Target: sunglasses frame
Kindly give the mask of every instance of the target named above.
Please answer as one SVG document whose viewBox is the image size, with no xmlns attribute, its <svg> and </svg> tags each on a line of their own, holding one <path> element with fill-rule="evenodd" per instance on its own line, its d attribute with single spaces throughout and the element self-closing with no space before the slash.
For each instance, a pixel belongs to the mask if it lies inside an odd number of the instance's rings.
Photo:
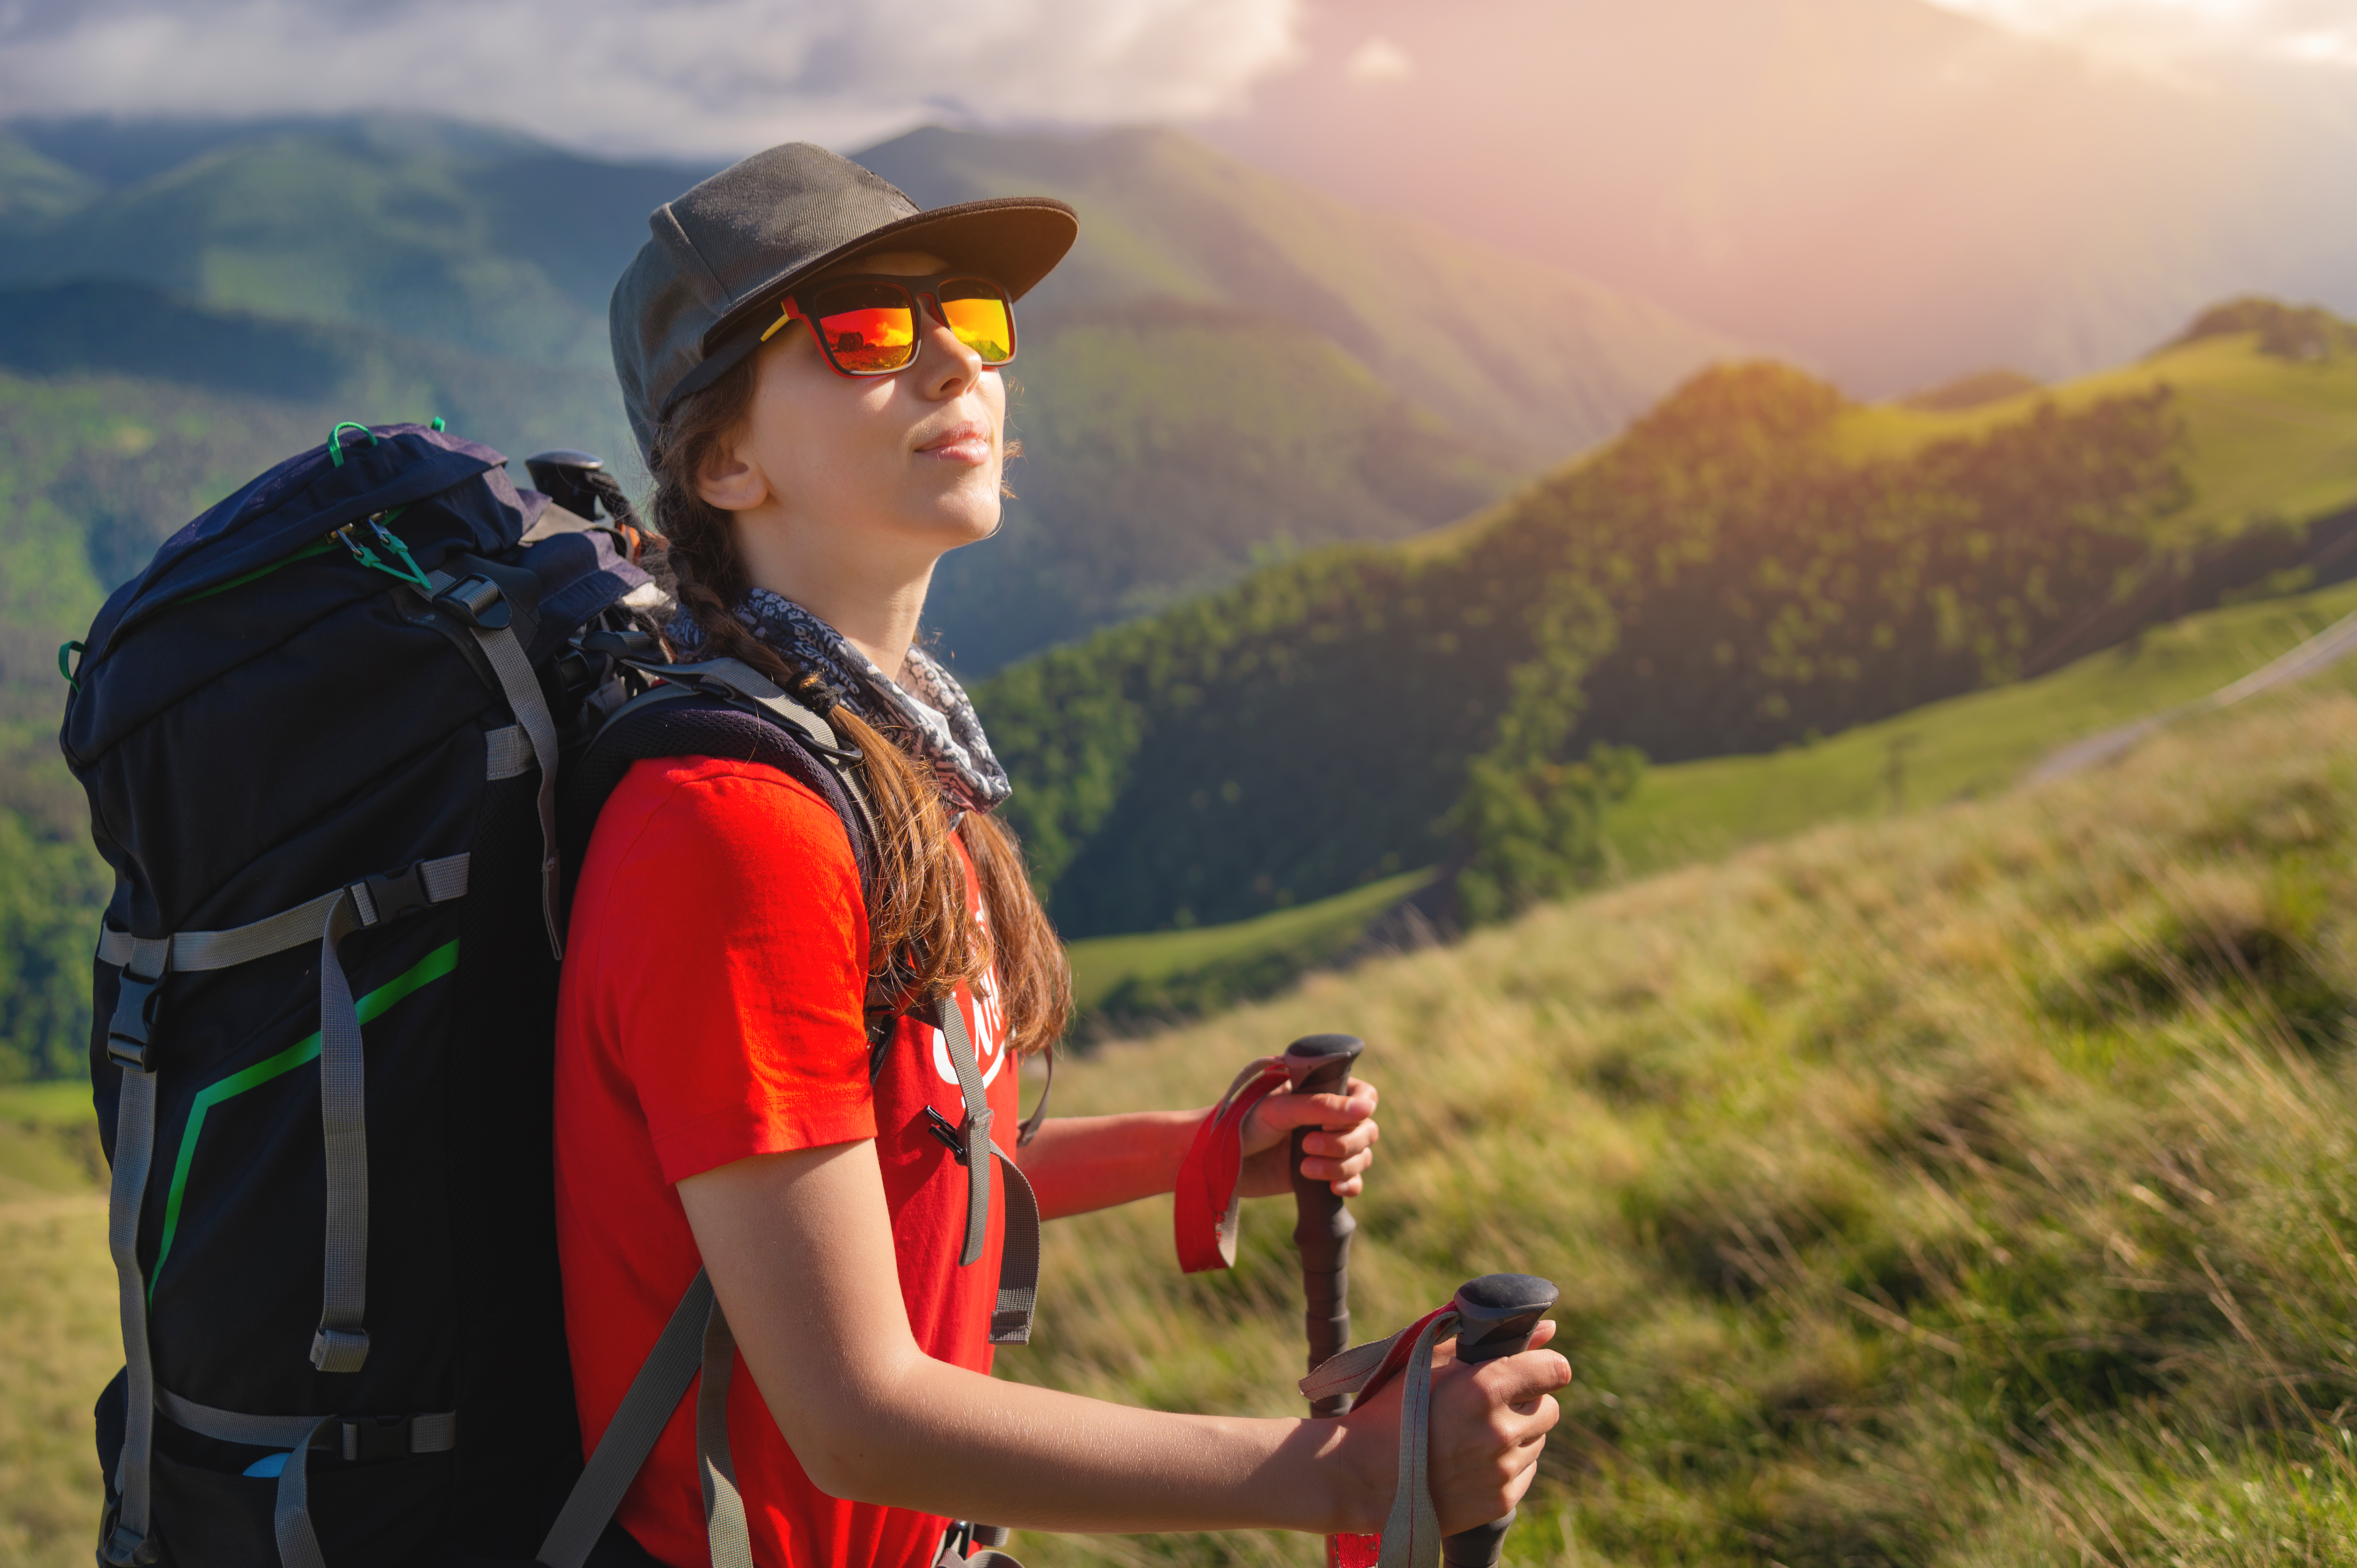
<svg viewBox="0 0 2357 1568">
<path fill-rule="evenodd" d="M 912 312 L 946 328 L 945 309 L 939 296 L 940 288 L 950 282 L 970 282 L 988 285 L 1005 304 L 1008 338 L 1006 359 L 982 361 L 986 369 L 996 369 L 1014 360 L 1017 346 L 1013 294 L 996 280 L 974 269 L 955 268 L 927 275 L 863 273 L 834 275 L 788 291 L 780 299 L 780 316 L 760 334 L 764 343 L 791 321 L 803 321 L 830 367 L 838 374 L 854 379 L 872 379 L 899 374 L 915 365 L 921 353 L 921 338 L 907 362 L 888 370 L 851 370 L 843 365 L 802 297 L 842 285 L 859 284 L 884 285 L 898 288 L 909 296 Z"/>
</svg>

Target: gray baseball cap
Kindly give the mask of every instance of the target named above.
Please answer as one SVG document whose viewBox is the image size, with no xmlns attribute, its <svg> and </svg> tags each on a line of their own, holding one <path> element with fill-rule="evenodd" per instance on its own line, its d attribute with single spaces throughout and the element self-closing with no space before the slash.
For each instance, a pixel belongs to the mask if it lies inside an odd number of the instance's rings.
<svg viewBox="0 0 2357 1568">
<path fill-rule="evenodd" d="M 705 180 L 650 215 L 651 235 L 626 269 L 609 301 L 609 329 L 615 366 L 633 434 L 650 464 L 659 422 L 678 400 L 704 387 L 751 353 L 786 291 L 839 262 L 878 249 L 923 251 L 988 276 L 1019 299 L 1060 262 L 1078 234 L 1078 217 L 1070 206 L 1045 197 L 1004 198 L 924 209 L 876 174 L 818 145 L 795 142 L 756 154 Z"/>
</svg>

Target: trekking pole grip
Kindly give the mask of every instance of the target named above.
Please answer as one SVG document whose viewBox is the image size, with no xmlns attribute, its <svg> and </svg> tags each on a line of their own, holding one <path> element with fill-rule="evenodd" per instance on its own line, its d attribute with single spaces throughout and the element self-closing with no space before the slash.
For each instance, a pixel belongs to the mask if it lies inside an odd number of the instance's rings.
<svg viewBox="0 0 2357 1568">
<path fill-rule="evenodd" d="M 1526 1350 L 1534 1330 L 1560 1296 L 1556 1286 L 1544 1279 L 1523 1274 L 1502 1273 L 1485 1276 L 1460 1286 L 1453 1304 L 1459 1318 L 1455 1356 L 1459 1362 L 1478 1364 Z M 1502 1518 L 1443 1539 L 1441 1557 L 1448 1568 L 1491 1568 L 1499 1562 L 1505 1535 L 1517 1512 L 1512 1509 Z"/>
<path fill-rule="evenodd" d="M 1297 1206 L 1296 1244 L 1300 1257 L 1305 1290 L 1305 1319 L 1310 1371 L 1344 1348 L 1349 1343 L 1348 1258 L 1355 1221 L 1329 1183 L 1305 1178 L 1300 1169 L 1310 1128 L 1292 1133 L 1288 1169 Z M 1347 1090 L 1352 1067 L 1364 1047 L 1363 1040 L 1352 1036 L 1327 1033 L 1296 1040 L 1283 1055 L 1291 1091 L 1297 1094 L 1339 1093 Z M 1351 1395 L 1340 1394 L 1311 1402 L 1313 1416 L 1337 1416 L 1348 1409 Z"/>
</svg>

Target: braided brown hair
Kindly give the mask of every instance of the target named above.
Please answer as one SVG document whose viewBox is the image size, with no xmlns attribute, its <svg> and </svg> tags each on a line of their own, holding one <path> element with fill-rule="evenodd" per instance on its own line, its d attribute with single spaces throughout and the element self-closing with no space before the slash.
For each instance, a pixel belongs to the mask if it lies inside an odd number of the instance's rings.
<svg viewBox="0 0 2357 1568">
<path fill-rule="evenodd" d="M 936 1001 L 995 967 L 1011 1049 L 1023 1055 L 1047 1049 L 1062 1035 L 1071 1005 L 1070 974 L 1063 950 L 1029 882 L 1017 840 L 995 817 L 970 811 L 952 828 L 930 772 L 845 705 L 833 706 L 812 672 L 794 669 L 737 618 L 732 610 L 751 587 L 738 550 L 732 514 L 711 505 L 697 492 L 696 478 L 749 415 L 754 397 L 756 354 L 678 405 L 663 421 L 651 464 L 657 485 L 651 520 L 662 539 L 653 564 L 702 630 L 713 653 L 743 660 L 819 710 L 862 753 L 862 773 L 879 823 L 869 921 L 871 974 L 904 1000 Z M 953 833 L 966 847 L 980 889 L 986 921 L 978 925 L 968 914 L 964 872 L 951 839 Z"/>
</svg>

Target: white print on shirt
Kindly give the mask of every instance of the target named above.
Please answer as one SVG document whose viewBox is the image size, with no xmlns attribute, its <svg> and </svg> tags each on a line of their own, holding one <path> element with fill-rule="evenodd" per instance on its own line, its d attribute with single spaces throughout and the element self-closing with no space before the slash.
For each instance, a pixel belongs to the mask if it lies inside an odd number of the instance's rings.
<svg viewBox="0 0 2357 1568">
<path fill-rule="evenodd" d="M 989 1086 L 1006 1061 L 1003 1047 L 1008 1032 L 994 971 L 986 971 L 972 986 L 973 1006 L 967 1017 L 985 1087 Z M 933 1063 L 938 1076 L 946 1083 L 955 1087 L 958 1080 L 947 1049 L 945 1035 L 940 1028 L 931 1029 Z M 982 910 L 975 910 L 976 925 L 985 924 Z"/>
</svg>

